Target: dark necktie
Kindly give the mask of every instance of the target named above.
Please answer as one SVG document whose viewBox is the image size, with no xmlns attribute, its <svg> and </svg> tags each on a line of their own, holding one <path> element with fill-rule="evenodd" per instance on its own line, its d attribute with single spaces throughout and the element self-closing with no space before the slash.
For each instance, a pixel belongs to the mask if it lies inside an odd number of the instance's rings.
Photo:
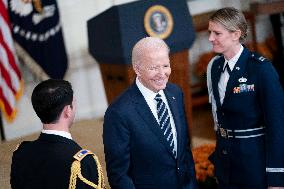
<svg viewBox="0 0 284 189">
<path fill-rule="evenodd" d="M 225 62 L 226 65 L 225 66 L 223 70 L 223 73 L 226 69 L 228 73 L 230 76 L 231 74 L 231 70 L 229 66 L 228 62 Z"/>
<path fill-rule="evenodd" d="M 160 94 L 157 94 L 155 98 L 155 99 L 157 102 L 157 111 L 159 123 L 162 134 L 163 134 L 167 144 L 170 146 L 171 151 L 175 158 L 177 157 L 177 153 L 174 148 L 174 138 L 171 126 L 169 113 L 165 103 L 163 101 Z"/>
</svg>

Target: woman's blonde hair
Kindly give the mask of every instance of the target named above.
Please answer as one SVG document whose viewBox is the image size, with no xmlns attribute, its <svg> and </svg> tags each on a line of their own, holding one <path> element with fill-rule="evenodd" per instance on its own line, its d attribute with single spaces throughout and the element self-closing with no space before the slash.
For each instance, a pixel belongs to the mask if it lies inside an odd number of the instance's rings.
<svg viewBox="0 0 284 189">
<path fill-rule="evenodd" d="M 213 22 L 221 24 L 224 28 L 231 32 L 236 32 L 234 31 L 240 30 L 241 31 L 240 42 L 244 42 L 247 36 L 248 32 L 248 26 L 245 18 L 242 12 L 232 7 L 228 7 L 217 10 L 213 15 L 211 15 L 209 20 Z"/>
</svg>

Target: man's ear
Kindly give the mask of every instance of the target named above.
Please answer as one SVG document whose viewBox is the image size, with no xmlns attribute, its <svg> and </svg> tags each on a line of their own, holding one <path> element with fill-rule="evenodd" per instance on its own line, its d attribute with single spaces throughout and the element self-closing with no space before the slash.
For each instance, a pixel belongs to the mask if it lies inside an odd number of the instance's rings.
<svg viewBox="0 0 284 189">
<path fill-rule="evenodd" d="M 71 116 L 72 112 L 72 107 L 70 105 L 66 105 L 63 110 L 64 117 L 66 117 L 66 118 Z"/>
<path fill-rule="evenodd" d="M 133 64 L 133 69 L 136 75 L 138 76 L 142 75 L 140 73 L 140 70 L 139 65 L 135 64 Z"/>
</svg>

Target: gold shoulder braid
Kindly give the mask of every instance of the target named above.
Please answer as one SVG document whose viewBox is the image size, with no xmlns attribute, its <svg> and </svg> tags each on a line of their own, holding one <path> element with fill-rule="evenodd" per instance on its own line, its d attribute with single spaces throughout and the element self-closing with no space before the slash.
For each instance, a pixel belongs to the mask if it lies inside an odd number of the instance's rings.
<svg viewBox="0 0 284 189">
<path fill-rule="evenodd" d="M 98 158 L 95 154 L 88 150 L 83 149 L 81 150 L 73 156 L 75 159 L 75 160 L 72 164 L 71 168 L 71 172 L 69 185 L 69 189 L 76 189 L 76 185 L 77 177 L 83 182 L 94 188 L 99 189 L 105 189 L 105 185 L 104 180 L 102 168 Z M 98 183 L 97 185 L 83 177 L 82 173 L 81 172 L 81 160 L 88 155 L 92 155 L 95 161 L 97 166 L 98 178 Z"/>
</svg>

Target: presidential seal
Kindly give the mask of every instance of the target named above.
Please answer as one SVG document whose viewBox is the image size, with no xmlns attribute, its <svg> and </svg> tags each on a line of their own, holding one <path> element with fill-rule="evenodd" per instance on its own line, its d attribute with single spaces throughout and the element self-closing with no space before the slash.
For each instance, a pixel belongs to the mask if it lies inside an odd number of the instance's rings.
<svg viewBox="0 0 284 189">
<path fill-rule="evenodd" d="M 144 26 L 146 31 L 149 36 L 156 37 L 163 39 L 167 38 L 171 33 L 173 28 L 174 22 L 173 24 L 173 19 L 171 14 L 167 8 L 161 5 L 154 5 L 147 10 L 144 17 Z"/>
</svg>

